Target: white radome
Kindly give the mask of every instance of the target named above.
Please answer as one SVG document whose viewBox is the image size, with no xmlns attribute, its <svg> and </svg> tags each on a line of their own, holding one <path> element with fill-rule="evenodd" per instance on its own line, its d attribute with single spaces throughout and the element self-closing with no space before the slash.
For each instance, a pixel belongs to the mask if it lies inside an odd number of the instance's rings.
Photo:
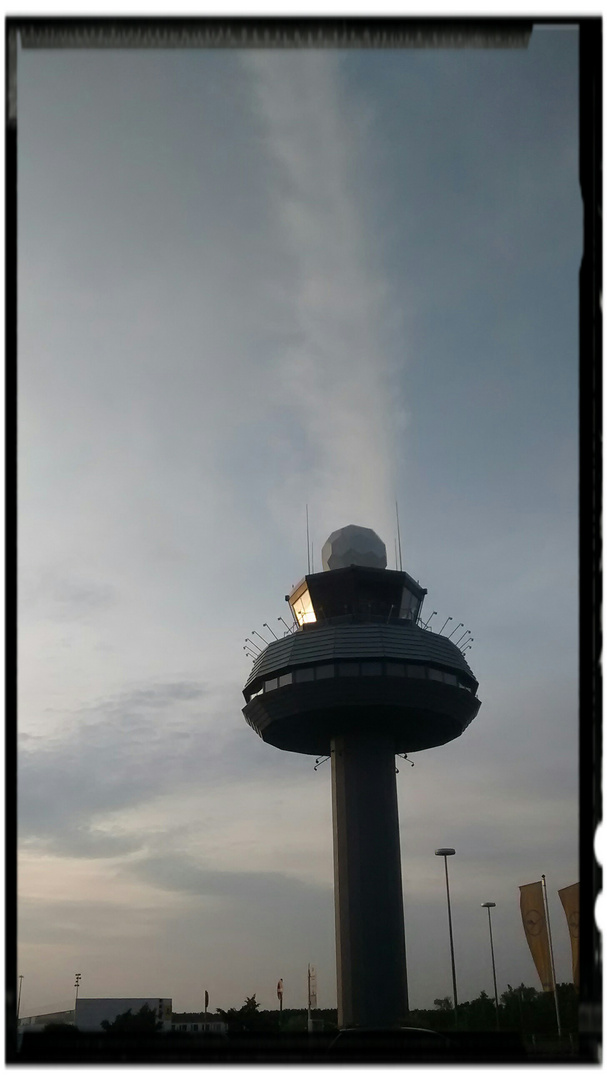
<svg viewBox="0 0 607 1080">
<path fill-rule="evenodd" d="M 351 524 L 335 531 L 329 536 L 322 549 L 322 566 L 325 571 L 343 568 L 354 564 L 382 569 L 387 567 L 386 546 L 375 532 L 371 529 Z"/>
</svg>

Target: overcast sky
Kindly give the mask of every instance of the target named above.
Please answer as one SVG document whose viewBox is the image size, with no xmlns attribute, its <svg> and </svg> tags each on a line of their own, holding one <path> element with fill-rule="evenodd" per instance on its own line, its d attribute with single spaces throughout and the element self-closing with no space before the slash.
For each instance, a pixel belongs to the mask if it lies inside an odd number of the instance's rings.
<svg viewBox="0 0 607 1080">
<path fill-rule="evenodd" d="M 167 996 L 179 1010 L 230 1006 L 255 993 L 262 1008 L 276 1008 L 275 983 L 283 977 L 286 1007 L 305 1007 L 307 963 L 317 964 L 319 1007 L 336 1005 L 330 765 L 264 745 L 243 720 L 241 690 L 250 670 L 243 639 L 289 613 L 283 595 L 306 572 L 306 502 L 317 570 L 328 533 L 351 522 L 376 529 L 394 566 L 395 498 L 399 501 L 404 567 L 428 589 L 424 612 L 438 631 L 448 615 L 472 631 L 474 646 L 466 655 L 479 682 L 480 713 L 460 740 L 399 763 L 399 795 L 410 1005 L 423 1008 L 452 992 L 442 846 L 456 847 L 450 870 L 459 998 L 493 992 L 485 900 L 496 901 L 493 922 L 499 992 L 521 982 L 540 988 L 519 918 L 519 885 L 547 876 L 558 982 L 572 980 L 568 929 L 556 890 L 578 881 L 577 642 L 577 291 L 583 221 L 577 169 L 577 31 L 535 30 L 528 50 L 350 51 L 20 51 L 18 57 L 19 185 L 20 921 L 21 1015 L 72 1003 L 74 972 L 82 972 L 81 996 Z"/>
</svg>

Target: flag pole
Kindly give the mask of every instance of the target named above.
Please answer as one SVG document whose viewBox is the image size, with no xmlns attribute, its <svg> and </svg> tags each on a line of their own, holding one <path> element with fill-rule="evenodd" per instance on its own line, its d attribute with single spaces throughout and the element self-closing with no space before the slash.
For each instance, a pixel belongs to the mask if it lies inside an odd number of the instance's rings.
<svg viewBox="0 0 607 1080">
<path fill-rule="evenodd" d="M 311 1028 L 311 1010 L 310 987 L 310 964 L 308 964 L 307 976 L 308 988 L 308 1033 Z"/>
<path fill-rule="evenodd" d="M 547 896 L 546 879 L 544 874 L 542 874 L 542 881 L 544 896 L 544 900 L 546 915 L 546 922 L 547 926 L 552 975 L 553 987 L 556 1015 L 558 1036 L 561 1037 L 561 1028 L 558 1001 L 555 972 L 552 940 L 548 904 Z"/>
</svg>

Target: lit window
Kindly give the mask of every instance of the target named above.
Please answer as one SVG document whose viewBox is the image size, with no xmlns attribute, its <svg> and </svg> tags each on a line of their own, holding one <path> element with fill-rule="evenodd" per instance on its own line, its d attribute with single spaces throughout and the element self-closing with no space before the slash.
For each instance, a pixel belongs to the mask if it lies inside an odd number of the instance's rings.
<svg viewBox="0 0 607 1080">
<path fill-rule="evenodd" d="M 314 669 L 310 667 L 306 668 L 303 668 L 295 671 L 294 675 L 295 677 L 295 681 L 299 683 L 301 682 L 310 681 L 314 679 Z"/>
<path fill-rule="evenodd" d="M 291 607 L 299 625 L 302 626 L 305 624 L 315 622 L 316 617 L 307 587 L 297 598 L 291 601 Z"/>
<path fill-rule="evenodd" d="M 379 676 L 382 672 L 381 662 L 373 661 L 368 661 L 364 662 L 361 662 L 361 675 L 365 676 Z"/>
<path fill-rule="evenodd" d="M 279 676 L 278 683 L 280 687 L 292 684 L 293 680 L 293 673 L 289 672 Z"/>
<path fill-rule="evenodd" d="M 335 664 L 325 664 L 315 667 L 316 679 L 331 678 L 335 676 Z"/>
</svg>

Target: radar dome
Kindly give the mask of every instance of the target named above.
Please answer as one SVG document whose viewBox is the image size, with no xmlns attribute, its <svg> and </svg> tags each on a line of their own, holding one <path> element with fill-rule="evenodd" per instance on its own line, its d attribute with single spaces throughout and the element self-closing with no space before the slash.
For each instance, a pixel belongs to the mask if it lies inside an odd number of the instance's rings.
<svg viewBox="0 0 607 1080">
<path fill-rule="evenodd" d="M 346 567 L 353 564 L 381 569 L 385 569 L 387 565 L 386 546 L 377 534 L 371 529 L 351 524 L 332 532 L 322 548 L 322 562 L 323 570 L 333 570 Z"/>
</svg>

